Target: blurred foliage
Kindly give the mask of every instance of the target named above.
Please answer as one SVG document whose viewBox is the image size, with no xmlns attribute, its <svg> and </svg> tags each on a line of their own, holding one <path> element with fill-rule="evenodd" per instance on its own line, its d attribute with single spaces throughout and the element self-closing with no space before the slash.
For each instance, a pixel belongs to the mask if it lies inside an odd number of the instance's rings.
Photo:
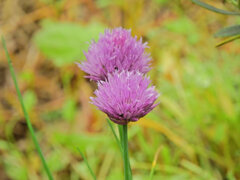
<svg viewBox="0 0 240 180">
<path fill-rule="evenodd" d="M 42 22 L 43 29 L 35 34 L 35 41 L 40 50 L 50 59 L 57 65 L 59 66 L 72 63 L 78 59 L 84 59 L 83 50 L 87 50 L 88 45 L 87 42 L 91 41 L 92 39 L 96 39 L 99 35 L 104 30 L 104 26 L 97 24 L 90 24 L 87 26 L 82 26 L 72 23 L 63 23 L 47 21 Z"/>
<path fill-rule="evenodd" d="M 217 46 L 221 46 L 225 44 L 240 38 L 240 25 L 234 25 L 222 29 L 215 33 L 215 37 L 230 37 L 217 44 Z M 226 15 L 240 15 L 240 12 L 238 12 L 226 11 L 221 9 L 215 8 L 215 7 L 203 2 L 199 0 L 192 0 L 194 3 L 202 7 L 214 12 Z M 236 6 L 240 9 L 240 1 L 238 0 L 231 0 L 230 2 Z"/>
<path fill-rule="evenodd" d="M 144 41 L 148 43 L 153 60 L 152 65 L 153 69 L 149 74 L 161 95 L 159 99 L 160 105 L 147 116 L 136 123 L 130 124 L 129 139 L 130 156 L 134 179 L 139 180 L 149 179 L 153 161 L 156 157 L 156 165 L 153 179 L 181 180 L 235 180 L 240 179 L 240 118 L 240 79 L 239 42 L 235 41 L 218 48 L 213 47 L 218 41 L 211 36 L 219 29 L 240 22 L 239 16 L 223 16 L 209 12 L 189 1 L 179 0 L 175 1 L 159 0 L 73 0 L 69 1 L 61 0 L 32 0 L 28 1 L 14 0 L 0 0 L 0 33 L 5 35 L 12 60 L 17 73 L 21 91 L 42 148 L 55 179 L 68 180 L 91 179 L 91 175 L 76 147 L 81 148 L 98 179 L 117 180 L 123 179 L 123 169 L 121 155 L 112 133 L 106 121 L 106 116 L 89 103 L 89 99 L 97 85 L 84 79 L 84 73 L 73 63 L 84 59 L 83 50 L 87 50 L 89 42 L 93 39 L 97 40 L 98 35 L 103 32 L 105 27 L 109 28 L 122 26 L 126 28 L 131 28 L 133 35 L 142 36 Z M 35 180 L 47 178 L 29 135 L 16 93 L 7 68 L 7 63 L 1 47 L 0 50 L 0 179 Z M 231 11 L 238 12 L 238 1 L 234 0 L 225 1 L 204 1 L 214 7 Z M 230 31 L 236 35 L 234 28 Z"/>
<path fill-rule="evenodd" d="M 191 21 L 189 18 L 183 16 L 183 17 L 177 19 L 173 21 L 166 22 L 163 27 L 165 27 L 167 30 L 180 35 L 186 36 L 189 42 L 189 43 L 194 44 L 198 43 L 199 37 L 196 26 Z"/>
</svg>

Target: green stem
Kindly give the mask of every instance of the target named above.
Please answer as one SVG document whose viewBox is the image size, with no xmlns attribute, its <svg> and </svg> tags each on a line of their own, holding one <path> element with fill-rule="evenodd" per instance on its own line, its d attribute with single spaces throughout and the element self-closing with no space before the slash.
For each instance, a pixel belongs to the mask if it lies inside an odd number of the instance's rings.
<svg viewBox="0 0 240 180">
<path fill-rule="evenodd" d="M 123 140 L 123 125 L 118 125 L 119 135 L 122 149 L 123 149 L 123 145 L 124 147 Z M 128 164 L 129 168 L 128 168 L 130 176 L 130 179 L 132 179 L 132 172 L 130 166 L 130 162 L 128 158 L 129 163 L 128 161 Z M 123 150 L 121 150 L 122 152 L 123 159 L 124 158 L 124 154 Z"/>
<path fill-rule="evenodd" d="M 40 146 L 38 142 L 33 128 L 28 114 L 24 105 L 23 99 L 19 88 L 18 85 L 15 74 L 9 54 L 7 50 L 5 41 L 3 37 L 2 38 L 2 42 L 5 52 L 7 58 L 10 71 L 17 93 L 18 97 L 19 100 L 25 117 L 27 124 L 29 130 L 35 146 L 39 155 L 45 170 L 48 176 L 49 180 L 53 180 L 53 177 L 48 167 L 42 152 Z"/>
<path fill-rule="evenodd" d="M 128 131 L 127 131 L 128 129 L 127 124 L 125 125 L 123 125 L 122 134 L 123 132 L 122 137 L 123 152 L 124 166 L 124 172 L 125 180 L 131 180 L 130 169 L 129 159 L 128 150 Z"/>
</svg>

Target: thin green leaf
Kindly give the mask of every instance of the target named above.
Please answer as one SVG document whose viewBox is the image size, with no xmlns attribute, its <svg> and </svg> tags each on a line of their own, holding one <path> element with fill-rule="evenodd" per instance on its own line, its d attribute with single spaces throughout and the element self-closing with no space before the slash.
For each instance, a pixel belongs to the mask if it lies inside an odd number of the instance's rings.
<svg viewBox="0 0 240 180">
<path fill-rule="evenodd" d="M 123 147 L 122 141 L 123 143 L 122 139 L 123 135 L 123 130 L 122 125 L 118 125 L 119 136 L 120 138 L 121 146 Z"/>
<path fill-rule="evenodd" d="M 228 15 L 240 15 L 240 13 L 238 12 L 233 12 L 227 11 L 220 9 L 214 7 L 199 0 L 192 0 L 192 2 L 204 8 L 217 13 Z"/>
<path fill-rule="evenodd" d="M 96 177 L 88 162 L 86 158 L 82 152 L 78 147 L 77 149 L 81 155 L 83 159 L 91 174 L 94 180 L 96 180 Z"/>
<path fill-rule="evenodd" d="M 240 10 L 240 0 L 238 0 L 238 7 Z"/>
<path fill-rule="evenodd" d="M 2 44 L 4 48 L 5 52 L 9 67 L 12 78 L 14 82 L 15 87 L 17 92 L 18 98 L 20 102 L 27 124 L 29 130 L 35 146 L 36 148 L 42 163 L 45 170 L 48 176 L 49 180 L 53 180 L 53 177 L 48 167 L 44 157 L 42 151 L 38 142 L 33 128 L 28 114 L 25 106 L 23 100 L 17 81 L 14 70 L 9 53 L 8 52 L 4 38 L 2 36 Z"/>
<path fill-rule="evenodd" d="M 122 154 L 123 152 L 121 142 L 119 140 L 113 127 L 109 119 L 107 119 L 108 125 L 109 125 L 112 132 L 118 145 L 121 152 Z"/>
<path fill-rule="evenodd" d="M 216 47 L 219 47 L 223 45 L 233 41 L 240 38 L 240 35 L 236 35 L 238 36 L 234 36 L 226 39 L 217 44 Z"/>
<path fill-rule="evenodd" d="M 148 179 L 152 180 L 153 178 L 156 167 L 157 161 L 160 151 L 160 147 L 159 147 L 156 152 L 152 163 L 152 167 L 150 173 L 150 178 Z"/>
<path fill-rule="evenodd" d="M 240 34 L 240 25 L 233 25 L 235 26 L 230 26 L 222 29 L 215 33 L 214 36 L 215 37 L 228 37 L 238 35 Z"/>
</svg>

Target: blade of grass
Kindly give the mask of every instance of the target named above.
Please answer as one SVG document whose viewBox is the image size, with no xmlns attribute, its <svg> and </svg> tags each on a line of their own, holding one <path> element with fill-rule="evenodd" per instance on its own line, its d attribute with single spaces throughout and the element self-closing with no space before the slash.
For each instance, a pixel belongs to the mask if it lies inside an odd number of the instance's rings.
<svg viewBox="0 0 240 180">
<path fill-rule="evenodd" d="M 89 164 L 86 158 L 82 152 L 78 147 L 77 149 L 81 155 L 90 172 L 94 180 L 96 180 L 96 177 Z"/>
<path fill-rule="evenodd" d="M 112 132 L 118 145 L 121 152 L 122 154 L 123 152 L 121 142 L 119 140 L 113 127 L 109 119 L 107 119 L 108 125 L 109 125 Z"/>
<path fill-rule="evenodd" d="M 123 134 L 123 129 L 122 125 L 118 125 L 119 136 L 120 138 L 121 146 L 123 147 L 122 141 L 123 142 L 122 140 Z"/>
<path fill-rule="evenodd" d="M 156 152 L 154 158 L 153 162 L 152 163 L 152 167 L 150 173 L 150 180 L 154 179 L 153 178 L 153 177 L 156 167 L 157 160 L 160 152 L 161 147 L 159 147 Z"/>
<path fill-rule="evenodd" d="M 213 35 L 215 36 L 213 37 L 226 37 L 235 36 L 240 34 L 240 25 L 235 25 L 227 27 L 221 29 Z"/>
<path fill-rule="evenodd" d="M 233 41 L 240 38 L 240 35 L 236 35 L 238 36 L 234 36 L 226 39 L 220 42 L 215 46 L 218 47 L 219 47 Z"/>
<path fill-rule="evenodd" d="M 233 12 L 227 11 L 220 9 L 214 7 L 199 0 L 192 0 L 192 2 L 200 6 L 213 12 L 214 12 L 227 15 L 240 15 L 240 13 L 238 12 Z"/>
<path fill-rule="evenodd" d="M 9 53 L 8 52 L 4 38 L 2 36 L 2 45 L 3 45 L 6 56 L 8 63 L 11 75 L 14 82 L 15 87 L 17 92 L 18 98 L 19 100 L 24 114 L 27 124 L 29 130 L 35 146 L 36 148 L 42 163 L 45 170 L 47 174 L 49 180 L 53 180 L 53 177 L 48 167 L 44 157 L 42 151 L 38 142 L 33 128 L 28 114 L 25 107 L 21 93 L 19 88 L 18 85 L 14 70 Z"/>
</svg>

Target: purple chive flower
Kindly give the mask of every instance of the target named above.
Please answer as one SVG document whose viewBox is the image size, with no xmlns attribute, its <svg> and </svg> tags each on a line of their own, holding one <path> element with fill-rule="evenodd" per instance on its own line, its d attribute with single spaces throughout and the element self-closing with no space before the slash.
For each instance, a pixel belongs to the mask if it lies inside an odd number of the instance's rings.
<svg viewBox="0 0 240 180">
<path fill-rule="evenodd" d="M 85 76 L 95 81 L 101 80 L 105 80 L 108 74 L 113 72 L 117 70 L 122 71 L 122 70 L 133 71 L 138 71 L 145 74 L 150 70 L 149 63 L 151 59 L 149 54 L 144 52 L 145 48 L 147 48 L 147 43 L 142 43 L 142 39 L 138 40 L 136 36 L 134 37 L 131 36 L 131 30 L 127 30 L 122 28 L 116 28 L 112 30 L 105 30 L 105 32 L 102 36 L 101 34 L 98 42 L 92 41 L 89 48 L 88 52 L 85 52 L 86 60 L 80 64 L 78 64 L 81 69 L 89 75 Z"/>
<path fill-rule="evenodd" d="M 153 86 L 148 87 L 150 83 L 149 79 L 141 73 L 137 72 L 121 71 L 123 72 L 116 72 L 112 74 L 109 74 L 107 81 L 98 81 L 98 88 L 95 92 L 96 98 L 91 97 L 92 103 L 98 107 L 98 109 L 102 111 L 107 114 L 112 121 L 118 124 L 126 124 L 131 121 L 136 121 L 140 118 L 144 116 L 148 113 L 155 107 L 159 104 L 154 104 L 155 100 L 158 98 L 159 94 L 155 91 L 155 87 Z"/>
</svg>

